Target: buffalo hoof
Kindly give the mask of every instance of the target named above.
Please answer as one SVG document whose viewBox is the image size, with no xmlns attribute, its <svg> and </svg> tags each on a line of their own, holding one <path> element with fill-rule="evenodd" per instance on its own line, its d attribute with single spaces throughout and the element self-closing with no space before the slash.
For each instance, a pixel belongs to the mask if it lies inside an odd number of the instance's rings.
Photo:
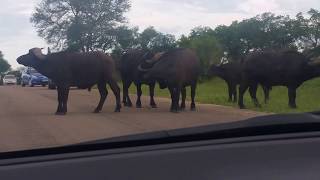
<svg viewBox="0 0 320 180">
<path fill-rule="evenodd" d="M 243 105 L 240 105 L 239 108 L 241 109 L 245 109 L 247 108 Z"/>
<path fill-rule="evenodd" d="M 180 112 L 176 109 L 171 109 L 170 112 L 174 113 L 178 113 Z"/>
<path fill-rule="evenodd" d="M 56 112 L 55 115 L 60 115 L 61 116 L 66 115 L 66 112 Z"/>
<path fill-rule="evenodd" d="M 289 105 L 290 108 L 295 109 L 297 108 L 297 105 Z"/>
<path fill-rule="evenodd" d="M 262 108 L 262 105 L 260 104 L 256 104 L 255 107 L 258 108 Z"/>
<path fill-rule="evenodd" d="M 99 110 L 95 109 L 93 113 L 100 113 L 101 110 Z"/>
<path fill-rule="evenodd" d="M 114 112 L 120 112 L 121 108 L 121 105 L 118 105 L 115 110 Z"/>
<path fill-rule="evenodd" d="M 157 106 L 158 105 L 154 104 L 149 105 L 152 107 L 150 108 L 157 108 Z"/>
<path fill-rule="evenodd" d="M 196 106 L 195 103 L 191 103 L 190 109 L 191 111 L 195 111 L 196 110 Z"/>
<path fill-rule="evenodd" d="M 124 106 L 127 107 L 132 107 L 132 103 L 124 103 Z"/>
<path fill-rule="evenodd" d="M 142 105 L 141 104 L 137 104 L 136 107 L 137 108 L 142 108 Z"/>
</svg>

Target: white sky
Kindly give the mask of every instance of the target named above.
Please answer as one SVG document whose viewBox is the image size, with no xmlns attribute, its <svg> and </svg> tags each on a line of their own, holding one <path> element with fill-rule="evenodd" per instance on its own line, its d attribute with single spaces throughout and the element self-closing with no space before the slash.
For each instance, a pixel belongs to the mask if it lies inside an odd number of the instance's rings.
<svg viewBox="0 0 320 180">
<path fill-rule="evenodd" d="M 130 26 L 139 26 L 140 31 L 149 26 L 153 26 L 159 31 L 176 35 L 178 37 L 182 34 L 188 34 L 191 29 L 197 26 L 209 26 L 213 28 L 221 24 L 229 24 L 233 21 L 251 17 L 264 12 L 273 12 L 277 14 L 285 14 L 294 15 L 299 12 L 306 12 L 311 8 L 320 9 L 320 0 L 131 0 L 132 6 L 131 10 L 126 15 L 129 21 Z M 39 0 L 0 0 L 2 6 L 0 9 L 0 50 L 4 53 L 5 57 L 14 68 L 19 66 L 16 62 L 16 58 L 21 55 L 27 53 L 28 50 L 34 47 L 47 47 L 46 43 L 39 37 L 29 20 L 30 16 Z"/>
</svg>

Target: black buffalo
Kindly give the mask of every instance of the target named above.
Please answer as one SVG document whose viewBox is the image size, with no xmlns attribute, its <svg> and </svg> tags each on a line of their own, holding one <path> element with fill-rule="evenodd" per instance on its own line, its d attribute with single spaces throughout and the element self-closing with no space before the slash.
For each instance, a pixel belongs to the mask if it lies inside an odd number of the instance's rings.
<svg viewBox="0 0 320 180">
<path fill-rule="evenodd" d="M 237 102 L 237 86 L 240 85 L 241 80 L 242 66 L 243 62 L 241 61 L 233 61 L 231 62 L 230 62 L 218 65 L 212 65 L 209 70 L 208 73 L 209 76 L 217 76 L 222 79 L 227 83 L 228 87 L 229 102 Z M 265 102 L 266 104 L 269 99 L 269 92 L 271 88 L 262 85 L 265 97 Z"/>
<path fill-rule="evenodd" d="M 151 60 L 154 58 L 155 54 L 147 50 L 139 50 L 135 49 L 137 50 L 129 50 L 125 52 L 121 59 L 120 64 L 120 68 L 121 76 L 123 84 L 123 102 L 125 106 L 131 107 L 132 103 L 129 96 L 129 92 L 128 91 L 131 84 L 134 83 L 136 87 L 137 91 L 137 97 L 136 106 L 137 108 L 141 108 L 141 98 L 142 92 L 141 88 L 142 84 L 146 84 L 149 86 L 150 98 L 150 105 L 152 108 L 156 108 L 157 106 L 154 99 L 154 92 L 156 81 L 151 79 L 148 80 L 143 77 L 144 73 L 138 70 L 138 66 L 143 62 L 146 61 Z"/>
<path fill-rule="evenodd" d="M 148 79 L 153 79 L 160 83 L 160 88 L 164 88 L 168 87 L 169 91 L 170 91 L 172 103 L 170 108 L 171 112 L 177 112 L 181 109 L 185 109 L 186 87 L 191 85 L 191 110 L 195 110 L 195 98 L 197 82 L 200 70 L 200 65 L 199 60 L 196 54 L 193 50 L 189 49 L 181 48 L 170 50 L 162 55 L 160 58 L 153 61 L 150 61 L 145 63 L 139 67 L 140 71 L 145 72 L 145 77 Z M 179 104 L 180 92 L 182 95 L 182 101 L 179 109 Z"/>
<path fill-rule="evenodd" d="M 262 84 L 267 87 L 278 86 L 285 86 L 288 88 L 289 104 L 290 108 L 296 108 L 296 89 L 304 82 L 313 78 L 320 76 L 320 67 L 316 61 L 311 61 L 305 56 L 303 54 L 293 50 L 285 50 L 281 51 L 264 51 L 256 52 L 248 56 L 245 61 L 243 65 L 242 78 L 239 90 L 239 98 L 238 103 L 240 108 L 245 108 L 243 101 L 243 95 L 249 87 L 250 96 L 254 98 L 254 102 L 256 106 L 259 106 L 259 103 L 256 97 L 256 92 L 258 84 Z"/>
<path fill-rule="evenodd" d="M 116 98 L 116 106 L 115 111 L 119 112 L 121 107 L 120 98 L 120 89 L 113 76 L 115 71 L 115 67 L 113 59 L 102 52 L 73 53 L 71 52 L 62 52 L 45 55 L 42 54 L 41 49 L 37 48 L 29 49 L 29 53 L 19 57 L 17 60 L 18 63 L 23 65 L 32 67 L 42 74 L 44 74 L 55 82 L 57 86 L 58 96 L 58 107 L 56 113 L 58 115 L 65 115 L 67 112 L 67 103 L 69 91 L 69 87 L 72 85 L 85 89 L 89 89 L 97 83 L 100 94 L 100 101 L 94 112 L 96 113 L 100 112 L 107 97 L 108 92 L 106 88 L 106 84 L 109 84 Z"/>
</svg>

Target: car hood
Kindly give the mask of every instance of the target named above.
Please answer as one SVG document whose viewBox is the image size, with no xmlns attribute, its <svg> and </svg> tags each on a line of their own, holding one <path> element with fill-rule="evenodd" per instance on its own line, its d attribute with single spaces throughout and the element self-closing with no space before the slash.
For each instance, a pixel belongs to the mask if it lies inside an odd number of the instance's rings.
<svg viewBox="0 0 320 180">
<path fill-rule="evenodd" d="M 47 77 L 41 74 L 35 73 L 37 74 L 31 74 L 31 76 L 33 76 L 37 78 L 46 78 L 47 80 Z"/>
</svg>

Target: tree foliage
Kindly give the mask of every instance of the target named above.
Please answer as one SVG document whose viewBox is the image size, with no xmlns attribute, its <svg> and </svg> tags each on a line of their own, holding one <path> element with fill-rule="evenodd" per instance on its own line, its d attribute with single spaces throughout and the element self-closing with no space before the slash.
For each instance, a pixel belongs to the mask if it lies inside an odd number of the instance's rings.
<svg viewBox="0 0 320 180">
<path fill-rule="evenodd" d="M 178 43 L 179 47 L 190 48 L 194 49 L 197 53 L 198 57 L 200 58 L 202 73 L 203 74 L 205 73 L 211 64 L 215 63 L 219 63 L 223 54 L 222 48 L 221 47 L 219 43 L 213 33 L 214 33 L 212 29 L 207 27 L 198 27 L 194 29 L 193 29 L 189 35 L 187 38 L 187 36 L 183 36 L 179 39 Z"/>
<path fill-rule="evenodd" d="M 229 25 L 221 25 L 212 30 L 210 27 L 197 27 L 191 30 L 190 34 L 186 36 L 184 34 L 177 42 L 174 35 L 162 33 L 151 26 L 145 29 L 140 34 L 138 26 L 131 28 L 127 26 L 124 14 L 130 8 L 130 4 L 129 0 L 43 0 L 36 8 L 35 12 L 32 16 L 31 20 L 34 24 L 40 36 L 47 40 L 47 42 L 61 49 L 67 49 L 71 51 L 89 51 L 98 49 L 107 52 L 112 52 L 118 59 L 125 50 L 134 48 L 145 49 L 155 52 L 167 51 L 178 46 L 195 49 L 200 59 L 203 73 L 211 63 L 220 63 L 222 58 L 226 58 L 230 60 L 238 60 L 242 59 L 249 53 L 253 51 L 259 51 L 267 49 L 277 49 L 292 48 L 302 50 L 314 55 L 320 54 L 320 12 L 315 9 L 310 9 L 306 15 L 299 13 L 294 17 L 283 15 L 276 15 L 272 13 L 265 13 L 240 21 L 235 21 Z"/>
<path fill-rule="evenodd" d="M 83 0 L 42 0 L 40 4 L 36 7 L 35 12 L 32 16 L 31 21 L 37 29 L 39 35 L 45 39 L 46 39 L 49 44 L 53 44 L 57 48 L 63 49 L 70 48 L 75 50 L 90 51 L 88 50 L 99 49 L 106 50 L 115 46 L 114 44 L 116 37 L 116 32 L 120 24 L 124 23 L 126 19 L 123 14 L 130 8 L 130 4 L 128 0 L 89 0 L 91 1 Z"/>
<path fill-rule="evenodd" d="M 0 50 L 0 74 L 2 74 L 8 71 L 9 69 L 10 71 L 11 66 L 8 62 L 8 61 L 4 59 L 4 56 Z"/>
<path fill-rule="evenodd" d="M 218 26 L 215 30 L 215 34 L 218 38 L 224 49 L 232 59 L 239 59 L 243 57 L 251 51 L 266 49 L 279 49 L 295 47 L 296 33 L 293 33 L 294 29 L 294 24 L 292 20 L 287 16 L 277 16 L 271 13 L 265 13 L 249 19 L 246 19 L 240 22 L 235 21 L 229 26 Z"/>
<path fill-rule="evenodd" d="M 138 46 L 143 49 L 148 49 L 153 51 L 156 52 L 166 51 L 175 47 L 176 47 L 176 43 L 175 36 L 170 34 L 164 34 L 155 30 L 155 28 L 151 26 L 151 27 L 146 28 L 144 31 L 143 30 L 139 36 L 138 40 L 139 44 Z"/>
<path fill-rule="evenodd" d="M 308 17 L 304 17 L 302 13 L 298 13 L 295 20 L 294 25 L 295 31 L 297 35 L 297 41 L 299 45 L 302 49 L 312 49 L 317 47 L 320 46 L 320 13 L 318 10 L 312 9 L 308 12 Z"/>
</svg>

